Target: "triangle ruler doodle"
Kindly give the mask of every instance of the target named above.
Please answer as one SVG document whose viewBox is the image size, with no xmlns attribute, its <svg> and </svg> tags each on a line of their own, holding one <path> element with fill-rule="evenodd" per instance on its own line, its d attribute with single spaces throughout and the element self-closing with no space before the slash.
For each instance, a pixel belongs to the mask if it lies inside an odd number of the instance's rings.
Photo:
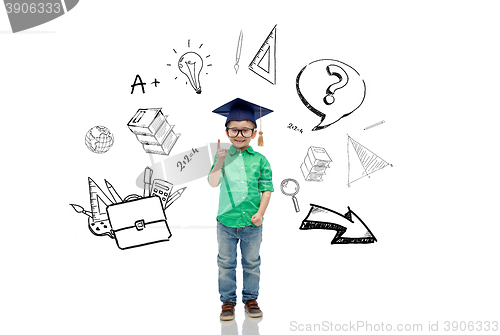
<svg viewBox="0 0 500 335">
<path fill-rule="evenodd" d="M 348 135 L 347 154 L 348 152 L 348 187 L 351 183 L 382 169 L 388 165 L 393 166 L 359 143 L 354 140 Z"/>
<path fill-rule="evenodd" d="M 92 217 L 93 221 L 98 221 L 107 219 L 107 214 L 106 210 L 107 206 L 113 203 L 96 183 L 89 177 L 88 180 L 89 185 L 90 201 Z"/>
<path fill-rule="evenodd" d="M 274 85 L 276 84 L 276 24 L 254 57 L 252 61 L 249 66 L 249 69 L 269 82 Z"/>
</svg>

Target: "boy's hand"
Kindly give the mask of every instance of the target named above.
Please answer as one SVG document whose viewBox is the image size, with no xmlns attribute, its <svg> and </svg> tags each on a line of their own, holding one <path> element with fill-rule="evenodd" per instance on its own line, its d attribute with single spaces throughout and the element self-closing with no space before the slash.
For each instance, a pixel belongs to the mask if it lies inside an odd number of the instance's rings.
<svg viewBox="0 0 500 335">
<path fill-rule="evenodd" d="M 223 163 L 226 157 L 228 149 L 221 149 L 220 144 L 220 138 L 218 141 L 217 150 L 218 162 L 219 160 L 221 164 Z"/>
<path fill-rule="evenodd" d="M 261 215 L 258 213 L 256 213 L 256 214 L 252 216 L 251 221 L 255 226 L 259 226 L 262 225 L 262 215 Z"/>
</svg>

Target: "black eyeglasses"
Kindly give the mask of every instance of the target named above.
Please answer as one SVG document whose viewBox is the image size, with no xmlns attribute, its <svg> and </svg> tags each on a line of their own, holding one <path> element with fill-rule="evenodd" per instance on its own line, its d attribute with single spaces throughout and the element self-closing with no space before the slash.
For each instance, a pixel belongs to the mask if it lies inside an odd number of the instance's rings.
<svg viewBox="0 0 500 335">
<path fill-rule="evenodd" d="M 250 138 L 252 136 L 254 129 L 245 128 L 241 129 L 231 128 L 226 128 L 226 132 L 227 131 L 230 138 L 234 138 L 238 136 L 238 135 L 240 132 L 242 136 L 246 138 Z"/>
</svg>

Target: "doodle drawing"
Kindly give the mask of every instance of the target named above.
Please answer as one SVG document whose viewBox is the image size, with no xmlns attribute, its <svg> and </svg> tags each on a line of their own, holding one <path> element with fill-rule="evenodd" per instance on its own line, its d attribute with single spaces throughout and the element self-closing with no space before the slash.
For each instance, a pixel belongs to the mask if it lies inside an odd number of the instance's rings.
<svg viewBox="0 0 500 335">
<path fill-rule="evenodd" d="M 326 169 L 329 168 L 329 163 L 332 161 L 328 154 L 324 148 L 316 147 L 311 146 L 308 150 L 307 154 L 303 162 L 300 167 L 303 175 L 306 181 L 317 181 L 321 182 L 323 177 L 326 173 Z"/>
<path fill-rule="evenodd" d="M 276 24 L 267 37 L 258 51 L 249 65 L 249 69 L 269 82 L 274 85 L 276 84 Z"/>
<path fill-rule="evenodd" d="M 392 167 L 393 165 L 388 163 L 377 155 L 365 147 L 354 140 L 348 135 L 347 151 L 348 159 L 348 187 L 352 183 L 381 169 L 389 165 Z"/>
<path fill-rule="evenodd" d="M 155 154 L 169 155 L 180 134 L 174 133 L 173 128 L 174 126 L 169 124 L 166 118 L 160 108 L 144 108 L 137 111 L 127 125 L 131 131 L 135 134 L 138 140 L 143 146 L 144 150 L 148 153 Z"/>
<path fill-rule="evenodd" d="M 243 36 L 243 32 L 241 29 L 240 33 L 237 46 L 236 57 L 236 61 L 234 67 L 236 74 L 237 74 L 239 68 L 239 64 L 242 48 Z"/>
<path fill-rule="evenodd" d="M 174 202 L 180 198 L 184 191 L 185 191 L 186 187 L 184 187 L 180 189 L 175 191 L 174 193 L 169 196 L 166 203 L 164 207 L 165 210 L 173 204 L 173 202 Z"/>
<path fill-rule="evenodd" d="M 144 198 L 140 197 L 129 201 L 110 205 L 107 208 L 109 219 L 114 233 L 117 246 L 122 250 L 170 240 L 171 234 L 160 199 L 157 195 Z"/>
<path fill-rule="evenodd" d="M 382 124 L 386 122 L 383 120 L 381 121 L 376 123 L 369 126 L 363 129 L 366 130 L 367 130 Z"/>
<path fill-rule="evenodd" d="M 114 138 L 113 134 L 109 130 L 109 129 L 103 126 L 95 126 L 89 130 L 86 134 L 85 139 L 85 143 L 88 149 L 94 153 L 102 154 L 107 152 L 111 148 L 114 143 Z"/>
<path fill-rule="evenodd" d="M 292 196 L 292 198 L 296 212 L 299 212 L 300 210 L 297 198 L 295 196 L 298 192 L 300 188 L 299 183 L 295 180 L 291 178 L 287 178 L 281 182 L 281 186 L 280 187 L 283 194 L 288 196 Z"/>
<path fill-rule="evenodd" d="M 172 235 L 169 228 L 165 214 L 165 210 L 183 194 L 185 187 L 171 194 L 172 184 L 164 180 L 154 179 L 151 185 L 152 171 L 148 166 L 144 174 L 144 196 L 132 194 L 122 198 L 110 182 L 105 180 L 106 185 L 111 197 L 106 194 L 89 176 L 88 180 L 91 210 L 87 211 L 81 206 L 74 204 L 70 204 L 76 212 L 86 215 L 88 219 L 88 228 L 96 236 L 108 236 L 114 239 L 119 249 L 128 249 L 169 240 Z"/>
<path fill-rule="evenodd" d="M 350 66 L 342 62 L 331 59 L 321 59 L 312 62 L 302 68 L 296 78 L 296 87 L 297 93 L 301 101 L 308 109 L 321 118 L 319 124 L 312 129 L 314 131 L 324 129 L 349 115 L 360 107 L 364 100 L 366 93 L 366 87 L 364 81 L 356 70 Z"/>
<path fill-rule="evenodd" d="M 210 168 L 212 164 L 209 151 L 209 145 L 206 144 L 205 146 L 193 148 L 183 152 L 169 156 L 156 163 L 153 160 L 151 166 L 155 171 L 159 171 L 157 176 L 168 181 L 174 185 L 179 185 L 191 182 L 200 178 L 206 178 L 207 172 Z M 145 175 L 142 171 L 136 178 L 136 185 L 141 188 L 143 187 L 148 178 L 145 179 Z"/>
<path fill-rule="evenodd" d="M 187 77 L 186 86 L 188 81 L 197 94 L 201 94 L 202 90 L 201 89 L 200 77 L 202 70 L 204 66 L 204 62 L 202 56 L 197 52 L 192 51 L 188 51 L 181 55 L 177 63 L 178 69 Z M 188 40 L 188 48 L 192 47 L 191 46 L 190 40 Z M 198 49 L 202 48 L 203 44 L 201 44 Z M 210 56 L 209 54 L 204 58 L 209 58 Z M 174 48 L 173 50 L 177 55 L 177 52 Z M 167 64 L 167 66 L 171 66 L 173 64 Z M 213 64 L 208 64 L 207 67 L 212 65 Z M 177 79 L 177 77 L 174 78 Z"/>
<path fill-rule="evenodd" d="M 83 207 L 75 204 L 70 204 L 76 212 L 84 214 L 88 216 L 88 228 L 95 236 L 107 236 L 114 239 L 114 234 L 112 230 L 106 210 L 107 206 L 114 203 L 93 180 L 89 176 L 88 180 L 91 211 L 86 211 Z M 105 181 L 109 191 L 110 188 L 114 189 L 110 183 Z"/>
<path fill-rule="evenodd" d="M 330 244 L 362 244 L 373 243 L 377 240 L 366 224 L 361 219 L 361 218 L 348 207 L 348 211 L 344 214 L 341 214 L 328 208 L 312 204 L 310 210 L 306 217 L 303 221 L 299 229 L 304 230 L 318 229 L 335 230 L 336 234 Z"/>
<path fill-rule="evenodd" d="M 165 210 L 167 203 L 167 201 L 170 195 L 172 188 L 173 188 L 173 184 L 163 180 L 159 179 L 155 179 L 152 184 L 151 189 L 152 194 L 158 196 L 161 200 L 163 209 L 164 208 Z M 145 187 L 149 188 L 145 183 Z"/>
</svg>

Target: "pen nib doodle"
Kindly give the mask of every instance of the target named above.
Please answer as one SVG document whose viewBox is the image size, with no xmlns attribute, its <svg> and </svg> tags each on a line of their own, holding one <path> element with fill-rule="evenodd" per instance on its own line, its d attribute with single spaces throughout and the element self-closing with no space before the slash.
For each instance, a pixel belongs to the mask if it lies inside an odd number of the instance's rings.
<svg viewBox="0 0 500 335">
<path fill-rule="evenodd" d="M 319 124 L 312 129 L 314 131 L 324 129 L 350 114 L 360 107 L 364 100 L 366 93 L 366 87 L 364 81 L 356 70 L 350 66 L 342 62 L 331 59 L 321 59 L 312 62 L 302 68 L 298 74 L 296 80 L 296 87 L 297 93 L 301 101 L 308 109 L 321 118 Z"/>
<path fill-rule="evenodd" d="M 186 187 L 172 193 L 172 184 L 164 180 L 156 179 L 151 182 L 152 176 L 152 171 L 148 166 L 144 174 L 144 191 L 143 196 L 133 194 L 122 198 L 110 182 L 105 181 L 110 197 L 89 177 L 88 179 L 91 210 L 87 211 L 81 205 L 70 204 L 75 211 L 88 216 L 88 228 L 96 236 L 107 236 L 115 240 L 118 247 L 123 250 L 147 245 L 160 242 L 168 241 L 172 235 L 169 228 L 165 214 L 165 210 L 182 195 Z"/>
<path fill-rule="evenodd" d="M 361 219 L 361 218 L 348 207 L 348 211 L 344 214 L 341 214 L 328 208 L 312 204 L 309 213 L 303 221 L 299 229 L 303 230 L 320 229 L 336 231 L 336 234 L 330 244 L 362 244 L 373 243 L 377 240 L 366 224 Z"/>
</svg>

